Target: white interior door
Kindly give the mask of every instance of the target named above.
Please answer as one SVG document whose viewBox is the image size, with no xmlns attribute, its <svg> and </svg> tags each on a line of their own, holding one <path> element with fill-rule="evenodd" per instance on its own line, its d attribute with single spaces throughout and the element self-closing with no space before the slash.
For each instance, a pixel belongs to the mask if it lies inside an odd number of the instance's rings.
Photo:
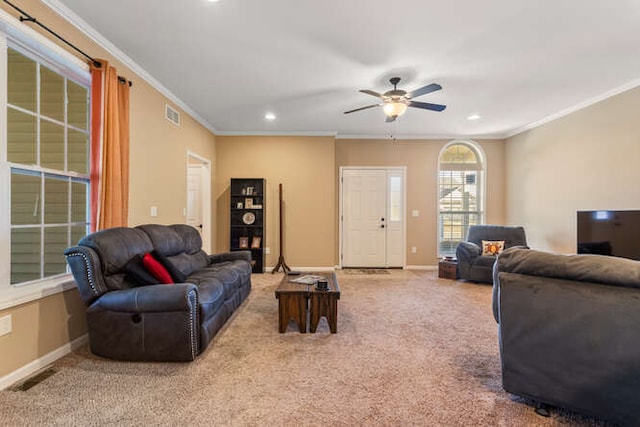
<svg viewBox="0 0 640 427">
<path fill-rule="evenodd" d="M 343 267 L 404 267 L 404 248 L 405 235 L 404 168 L 367 168 L 361 169 L 341 168 L 341 250 Z"/>
<path fill-rule="evenodd" d="M 211 174 L 209 161 L 198 156 L 192 153 L 188 153 L 187 176 L 187 194 L 186 223 L 195 227 L 201 232 L 203 244 L 203 250 L 209 254 L 211 251 L 211 205 L 210 186 Z"/>
</svg>

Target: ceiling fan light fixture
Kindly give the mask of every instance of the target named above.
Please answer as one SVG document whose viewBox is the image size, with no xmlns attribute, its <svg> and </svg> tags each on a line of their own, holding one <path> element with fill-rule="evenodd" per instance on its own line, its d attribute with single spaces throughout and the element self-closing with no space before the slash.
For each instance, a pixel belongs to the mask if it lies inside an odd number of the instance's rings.
<svg viewBox="0 0 640 427">
<path fill-rule="evenodd" d="M 407 109 L 407 104 L 403 102 L 399 101 L 390 101 L 384 103 L 383 108 L 384 113 L 389 117 L 398 117 L 405 113 Z"/>
</svg>

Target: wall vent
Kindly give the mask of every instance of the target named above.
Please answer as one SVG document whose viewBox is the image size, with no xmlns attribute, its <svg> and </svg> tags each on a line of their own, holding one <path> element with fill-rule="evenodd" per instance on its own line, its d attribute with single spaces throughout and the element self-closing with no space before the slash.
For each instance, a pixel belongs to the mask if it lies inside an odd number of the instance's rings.
<svg viewBox="0 0 640 427">
<path fill-rule="evenodd" d="M 170 104 L 165 104 L 165 118 L 177 126 L 180 126 L 180 113 L 169 105 Z"/>
</svg>

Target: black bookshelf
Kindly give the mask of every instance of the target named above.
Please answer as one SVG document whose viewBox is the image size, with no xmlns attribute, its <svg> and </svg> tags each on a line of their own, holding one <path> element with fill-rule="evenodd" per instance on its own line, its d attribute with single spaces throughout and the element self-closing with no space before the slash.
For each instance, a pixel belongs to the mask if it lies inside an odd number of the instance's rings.
<svg viewBox="0 0 640 427">
<path fill-rule="evenodd" d="M 264 273 L 265 257 L 264 249 L 266 200 L 265 195 L 265 178 L 232 178 L 230 189 L 230 250 L 234 251 L 241 250 L 250 250 L 252 257 L 252 273 Z"/>
</svg>

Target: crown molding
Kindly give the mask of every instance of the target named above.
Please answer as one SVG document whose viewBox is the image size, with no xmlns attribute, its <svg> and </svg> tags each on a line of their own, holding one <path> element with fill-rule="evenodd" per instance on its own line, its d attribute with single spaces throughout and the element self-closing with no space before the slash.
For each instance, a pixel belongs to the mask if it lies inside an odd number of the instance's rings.
<svg viewBox="0 0 640 427">
<path fill-rule="evenodd" d="M 473 139 L 481 140 L 485 139 L 505 139 L 505 134 L 493 134 L 471 135 L 432 134 L 421 135 L 417 134 L 397 135 L 363 134 L 356 134 L 352 135 L 348 134 L 338 134 L 335 139 L 365 139 L 388 140 L 392 141 L 399 140 L 434 140 Z"/>
<path fill-rule="evenodd" d="M 337 137 L 337 132 L 316 132 L 312 131 L 294 132 L 273 132 L 251 131 L 222 131 L 216 133 L 216 136 L 304 136 L 327 137 Z"/>
<path fill-rule="evenodd" d="M 118 60 L 162 94 L 173 103 L 211 132 L 217 135 L 218 133 L 215 128 L 151 75 L 112 43 L 93 28 L 85 21 L 64 5 L 57 0 L 41 0 L 44 4 L 57 14 L 70 23 L 76 28 Z"/>
<path fill-rule="evenodd" d="M 505 134 L 504 138 L 510 138 L 526 131 L 536 128 L 573 113 L 588 107 L 617 95 L 640 86 L 640 79 L 635 79 L 623 85 L 589 99 L 559 112 L 546 117 L 540 120 L 513 130 Z"/>
</svg>

